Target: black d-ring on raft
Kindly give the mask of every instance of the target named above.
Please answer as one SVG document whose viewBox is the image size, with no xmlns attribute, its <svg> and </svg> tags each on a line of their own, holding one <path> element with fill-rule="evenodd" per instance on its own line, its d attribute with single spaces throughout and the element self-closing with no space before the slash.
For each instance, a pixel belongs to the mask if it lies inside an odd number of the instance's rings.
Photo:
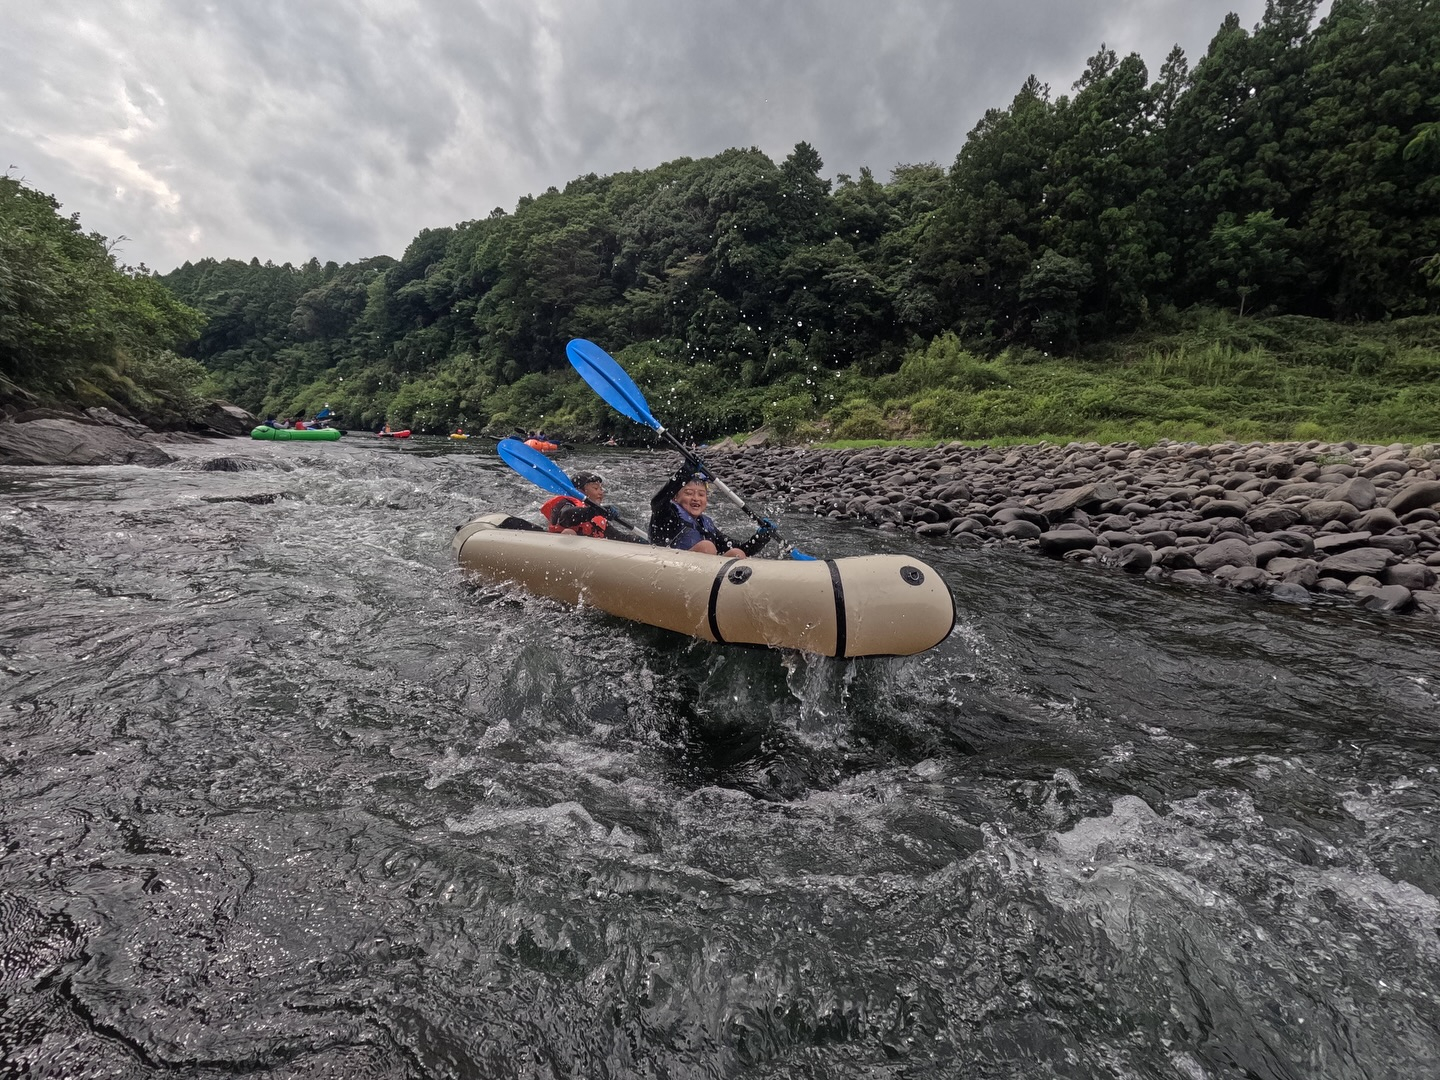
<svg viewBox="0 0 1440 1080">
<path fill-rule="evenodd" d="M 906 565 L 900 569 L 900 575 L 903 581 L 912 586 L 919 586 L 925 581 L 925 574 L 918 568 L 914 566 Z"/>
</svg>

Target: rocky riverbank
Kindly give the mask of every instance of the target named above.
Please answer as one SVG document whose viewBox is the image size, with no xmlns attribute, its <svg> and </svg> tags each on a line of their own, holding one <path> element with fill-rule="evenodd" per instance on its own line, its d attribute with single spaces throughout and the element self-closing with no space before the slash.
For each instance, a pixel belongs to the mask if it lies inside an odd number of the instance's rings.
<svg viewBox="0 0 1440 1080">
<path fill-rule="evenodd" d="M 717 470 L 747 494 L 827 517 L 861 519 L 884 529 L 910 529 L 939 541 L 969 545 L 1012 544 L 1057 558 L 1110 568 L 1156 580 L 1215 586 L 1263 594 L 1289 603 L 1309 603 L 1319 594 L 1351 599 L 1370 610 L 1440 615 L 1440 446 L 1303 443 L 1201 445 L 1164 442 L 1144 449 L 1133 443 L 1034 445 L 999 449 L 948 444 L 931 449 L 896 447 L 838 450 L 722 446 L 711 451 Z"/>
<path fill-rule="evenodd" d="M 45 466 L 133 464 L 158 467 L 175 459 L 162 448 L 163 443 L 200 442 L 210 438 L 244 436 L 258 423 L 251 414 L 227 402 L 214 401 L 195 422 L 191 430 L 159 432 L 106 408 L 33 408 L 25 410 L 0 410 L 0 465 Z"/>
</svg>

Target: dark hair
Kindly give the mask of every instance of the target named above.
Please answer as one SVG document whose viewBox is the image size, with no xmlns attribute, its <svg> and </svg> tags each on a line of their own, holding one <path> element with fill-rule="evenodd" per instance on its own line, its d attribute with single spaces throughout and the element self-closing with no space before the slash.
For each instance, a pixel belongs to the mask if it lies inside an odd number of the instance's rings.
<svg viewBox="0 0 1440 1080">
<path fill-rule="evenodd" d="M 588 471 L 581 471 L 571 475 L 570 479 L 576 487 L 582 489 L 589 484 L 599 482 L 603 482 L 601 477 L 596 473 Z"/>
</svg>

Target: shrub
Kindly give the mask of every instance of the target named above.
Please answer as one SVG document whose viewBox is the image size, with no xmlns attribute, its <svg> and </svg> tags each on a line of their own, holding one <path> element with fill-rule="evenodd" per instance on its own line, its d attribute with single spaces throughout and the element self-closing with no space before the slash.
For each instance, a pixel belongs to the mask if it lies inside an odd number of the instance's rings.
<svg viewBox="0 0 1440 1080">
<path fill-rule="evenodd" d="M 766 425 L 779 437 L 786 438 L 794 434 L 799 426 L 805 423 L 813 422 L 816 412 L 814 404 L 808 396 L 800 395 L 792 395 L 769 403 L 763 410 L 763 418 Z"/>
<path fill-rule="evenodd" d="M 877 405 L 868 401 L 861 400 L 852 405 L 848 403 L 827 416 L 832 421 L 835 437 L 841 439 L 882 439 L 890 433 L 883 413 Z M 836 413 L 844 414 L 837 418 Z"/>
<path fill-rule="evenodd" d="M 970 418 L 970 407 L 968 398 L 955 390 L 941 388 L 916 400 L 911 404 L 910 409 L 914 422 L 928 434 L 937 437 L 963 437 L 967 435 L 968 422 Z"/>
<path fill-rule="evenodd" d="M 947 332 L 936 338 L 925 349 L 910 352 L 902 362 L 895 379 L 896 387 L 905 392 L 913 393 L 945 388 L 952 389 L 980 390 L 1003 383 L 1006 379 L 993 366 L 979 359 L 965 349 L 955 335 Z"/>
</svg>

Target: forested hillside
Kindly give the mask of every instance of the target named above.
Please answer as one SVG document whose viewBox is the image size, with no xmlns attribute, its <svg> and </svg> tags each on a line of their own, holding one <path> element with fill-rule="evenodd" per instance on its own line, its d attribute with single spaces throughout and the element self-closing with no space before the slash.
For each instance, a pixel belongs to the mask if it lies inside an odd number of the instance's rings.
<svg viewBox="0 0 1440 1080">
<path fill-rule="evenodd" d="M 202 404 L 194 392 L 206 373 L 195 360 L 178 356 L 171 348 L 192 339 L 201 324 L 201 314 L 183 305 L 142 268 L 119 266 L 105 237 L 82 230 L 77 215 L 64 216 L 55 199 L 6 174 L 0 177 L 0 405 L 13 412 L 54 404 L 115 407 L 159 427 L 180 426 L 193 419 Z"/>
<path fill-rule="evenodd" d="M 1317 0 L 1271 0 L 1262 24 L 1249 31 L 1230 15 L 1193 68 L 1176 49 L 1153 77 L 1140 57 L 1100 48 L 1065 95 L 1028 79 L 1007 107 L 986 113 L 948 169 L 925 163 L 825 180 L 820 153 L 803 141 L 779 164 L 754 148 L 605 177 L 587 175 L 474 221 L 422 231 L 398 260 L 381 256 L 346 266 L 200 260 L 160 279 L 209 320 L 190 352 L 212 372 L 217 392 L 271 415 L 310 411 L 328 401 L 350 426 L 389 422 L 434 431 L 455 424 L 613 430 L 616 423 L 567 370 L 562 349 L 569 337 L 589 337 L 619 356 L 675 421 L 702 435 L 772 425 L 860 436 L 910 430 L 975 436 L 1050 431 L 1055 420 L 1085 419 L 1062 367 L 1120 385 L 1126 355 L 1175 374 L 1208 355 L 1205 371 L 1248 371 L 1257 401 L 1277 396 L 1263 371 L 1287 366 L 1288 408 L 1259 415 L 1257 434 L 1283 435 L 1297 420 L 1319 420 L 1305 399 L 1312 382 L 1340 419 L 1363 405 L 1391 413 L 1391 425 L 1440 423 L 1440 401 L 1432 401 L 1440 268 L 1440 0 L 1341 0 L 1316 24 Z M 1145 419 L 1107 390 L 1090 421 Z M 1009 428 L 975 403 L 1011 398 Z M 1334 387 L 1352 378 L 1379 380 L 1350 398 Z M 1352 329 L 1365 322 L 1388 323 L 1378 339 Z M 1255 330 L 1280 316 L 1291 332 Z"/>
</svg>

